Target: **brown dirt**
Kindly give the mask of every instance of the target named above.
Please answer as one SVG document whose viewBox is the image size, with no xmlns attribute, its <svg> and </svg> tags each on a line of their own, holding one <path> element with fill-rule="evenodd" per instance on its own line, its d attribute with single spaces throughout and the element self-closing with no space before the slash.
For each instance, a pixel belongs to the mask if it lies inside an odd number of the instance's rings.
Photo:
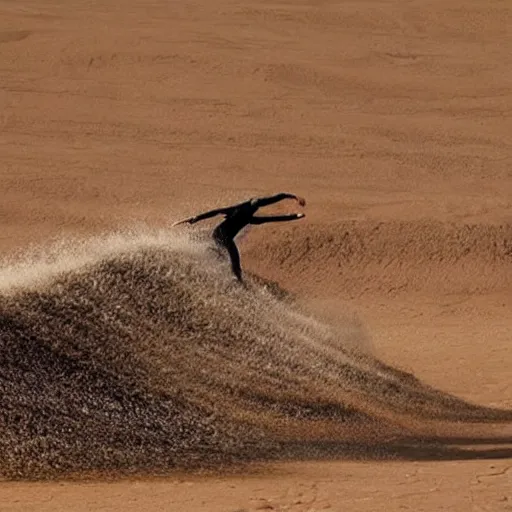
<svg viewBox="0 0 512 512">
<path fill-rule="evenodd" d="M 490 424 L 507 416 L 512 406 L 510 339 L 512 298 L 511 43 L 508 35 L 512 8 L 504 1 L 324 2 L 148 2 L 16 2 L 0 1 L 0 126 L 2 199 L 0 249 L 15 265 L 1 271 L 2 469 L 6 477 L 54 475 L 63 470 L 85 471 L 137 469 L 167 471 L 170 464 L 163 445 L 172 448 L 174 460 L 225 462 L 237 457 L 292 458 L 240 470 L 237 475 L 199 475 L 89 483 L 2 483 L 0 489 L 1 510 L 201 510 L 229 512 L 263 510 L 510 510 L 512 432 L 509 423 Z M 291 225 L 253 229 L 240 243 L 245 269 L 277 282 L 299 301 L 293 308 L 268 297 L 234 292 L 209 256 L 197 251 L 189 258 L 168 232 L 153 234 L 178 218 L 209 207 L 284 189 L 307 197 L 306 221 Z M 39 256 L 20 267 L 19 250 L 70 234 L 80 239 L 53 258 Z M 142 234 L 86 242 L 88 235 L 136 225 Z M 294 307 L 313 313 L 330 327 L 330 333 L 293 315 Z M 167 349 L 170 339 L 182 340 L 185 325 L 201 345 L 180 344 L 177 351 Z M 118 399 L 129 414 L 105 420 L 105 406 Z M 184 394 L 188 429 L 169 420 L 180 410 Z M 203 381 L 194 370 L 207 362 L 216 370 Z M 73 356 L 80 363 L 70 384 L 64 377 Z M 180 318 L 179 327 L 162 332 L 171 312 Z M 210 332 L 203 330 L 212 314 L 219 319 Z M 126 315 L 122 319 L 109 309 L 118 304 Z M 184 286 L 183 276 L 194 276 L 195 287 Z M 181 268 L 169 285 L 165 272 Z M 116 448 L 101 459 L 100 446 Z M 204 304 L 191 315 L 186 304 Z M 19 339 L 40 350 L 24 351 Z M 70 422 L 84 430 L 67 434 Z M 232 310 L 229 323 L 218 312 Z M 204 443 L 189 451 L 191 439 Z M 273 349 L 257 344 L 269 338 Z"/>
</svg>

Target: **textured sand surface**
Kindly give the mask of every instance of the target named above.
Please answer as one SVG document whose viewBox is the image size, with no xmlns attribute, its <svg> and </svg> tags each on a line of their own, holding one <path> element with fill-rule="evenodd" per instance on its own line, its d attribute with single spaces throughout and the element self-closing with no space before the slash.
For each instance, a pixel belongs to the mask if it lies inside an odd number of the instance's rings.
<svg viewBox="0 0 512 512">
<path fill-rule="evenodd" d="M 512 313 L 512 41 L 510 35 L 512 8 L 507 1 L 252 2 L 101 2 L 0 0 L 0 184 L 2 189 L 0 249 L 11 266 L 1 272 L 2 468 L 7 478 L 21 474 L 37 476 L 63 459 L 75 470 L 99 469 L 88 464 L 99 439 L 112 445 L 101 466 L 111 470 L 135 464 L 166 469 L 170 460 L 159 451 L 167 441 L 180 461 L 184 453 L 208 462 L 251 455 L 255 445 L 268 458 L 280 458 L 282 445 L 272 454 L 272 443 L 295 440 L 289 454 L 303 459 L 257 466 L 234 476 L 186 476 L 90 483 L 0 483 L 0 510 L 158 510 L 235 512 L 261 510 L 512 510 L 512 430 L 509 423 L 489 424 L 496 410 L 512 410 L 511 343 Z M 284 190 L 304 195 L 308 200 L 304 222 L 252 229 L 240 244 L 244 268 L 292 292 L 299 305 L 335 330 L 336 337 L 302 324 L 272 296 L 240 296 L 224 281 L 228 276 L 199 250 L 188 264 L 165 228 L 177 218 L 232 201 Z M 192 317 L 179 299 L 175 311 L 206 345 L 162 352 L 153 329 L 162 327 L 170 310 L 154 308 L 160 292 L 197 299 L 199 282 L 223 292 L 220 304 L 211 292 Z M 109 252 L 93 241 L 85 251 L 20 266 L 18 251 L 67 235 L 87 240 L 90 235 L 134 226 L 146 235 L 144 251 L 136 236 L 112 239 Z M 351 367 L 399 381 L 398 402 L 382 392 L 381 381 L 348 378 L 335 362 L 352 355 L 354 346 L 364 352 Z M 228 325 L 217 351 L 210 350 L 222 325 L 222 304 L 252 312 L 250 337 Z M 225 362 L 234 342 L 235 386 L 226 383 L 225 367 L 203 382 L 185 362 Z M 176 435 L 172 421 L 154 430 L 177 407 L 173 393 L 181 386 L 196 408 L 186 407 L 191 429 Z M 350 446 L 312 446 L 312 439 L 349 439 L 337 420 L 350 404 Z M 73 386 L 56 385 L 54 377 L 75 355 L 82 362 Z M 113 299 L 125 305 L 126 319 L 110 309 L 108 319 L 92 313 Z M 98 412 L 118 399 L 126 416 L 106 418 Z M 234 414 L 211 417 L 204 413 L 225 400 Z M 268 338 L 280 345 L 273 354 L 249 348 Z M 65 430 L 71 420 L 84 427 L 83 444 Z M 205 320 L 213 310 L 221 320 L 205 338 Z M 48 353 L 22 351 L 18 339 L 49 349 Z M 135 350 L 133 329 L 142 327 L 145 350 Z M 272 334 L 278 316 L 295 335 Z M 208 439 L 203 451 L 186 451 L 191 439 Z M 94 344 L 104 339 L 123 341 L 122 349 L 113 342 L 106 350 Z M 68 271 L 53 281 L 40 282 L 55 269 Z M 424 411 L 409 397 L 428 394 Z M 180 268 L 168 289 L 164 278 L 169 269 Z M 254 430 L 240 429 L 240 413 Z M 281 365 L 276 377 L 266 358 Z M 192 271 L 195 288 L 182 285 Z M 464 424 L 446 425 L 460 413 Z M 65 408 L 85 404 L 95 412 Z M 86 346 L 75 343 L 86 328 Z M 35 426 L 29 418 L 52 418 Z M 30 445 L 35 433 L 47 441 Z M 24 448 L 12 456 L 12 441 Z M 169 360 L 180 374 L 166 372 Z M 99 388 L 105 400 L 96 411 Z M 118 447 L 138 444 L 149 451 Z M 258 312 L 271 310 L 263 323 Z M 311 411 L 321 401 L 330 407 Z M 297 439 L 311 443 L 298 450 Z M 179 329 L 166 334 L 181 339 Z M 165 235 L 149 235 L 161 227 Z"/>
</svg>

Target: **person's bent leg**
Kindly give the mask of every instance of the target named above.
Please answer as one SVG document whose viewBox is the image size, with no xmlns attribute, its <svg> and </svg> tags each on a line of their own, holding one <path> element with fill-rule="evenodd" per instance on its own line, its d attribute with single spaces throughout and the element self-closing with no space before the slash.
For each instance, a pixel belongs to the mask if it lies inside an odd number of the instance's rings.
<svg viewBox="0 0 512 512">
<path fill-rule="evenodd" d="M 227 248 L 231 261 L 232 270 L 239 282 L 243 282 L 239 251 L 238 250 L 233 240 L 230 240 L 225 243 L 225 247 Z"/>
</svg>

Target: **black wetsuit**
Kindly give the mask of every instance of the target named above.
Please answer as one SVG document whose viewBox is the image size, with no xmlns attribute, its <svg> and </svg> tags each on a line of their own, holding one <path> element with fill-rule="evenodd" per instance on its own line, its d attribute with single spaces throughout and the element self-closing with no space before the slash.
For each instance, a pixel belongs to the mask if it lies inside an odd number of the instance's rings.
<svg viewBox="0 0 512 512">
<path fill-rule="evenodd" d="M 242 281 L 242 275 L 239 252 L 233 238 L 245 227 L 250 224 L 256 225 L 273 222 L 279 222 L 295 220 L 304 217 L 304 214 L 294 214 L 274 216 L 268 216 L 258 217 L 254 215 L 259 208 L 276 203 L 285 199 L 298 199 L 294 194 L 282 193 L 277 195 L 261 198 L 256 198 L 230 207 L 213 210 L 199 215 L 183 222 L 193 223 L 221 214 L 225 215 L 224 221 L 216 227 L 213 233 L 213 237 L 217 244 L 227 249 L 230 257 L 233 272 L 239 281 Z"/>
</svg>

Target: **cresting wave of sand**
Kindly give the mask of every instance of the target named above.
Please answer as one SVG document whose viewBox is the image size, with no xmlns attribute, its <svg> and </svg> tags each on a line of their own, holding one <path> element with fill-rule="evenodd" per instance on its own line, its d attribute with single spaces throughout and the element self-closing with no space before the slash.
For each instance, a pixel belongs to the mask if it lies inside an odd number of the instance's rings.
<svg viewBox="0 0 512 512">
<path fill-rule="evenodd" d="M 410 374 L 395 369 L 345 343 L 343 331 L 315 319 L 274 286 L 252 275 L 247 290 L 234 283 L 228 265 L 206 241 L 164 231 L 153 234 L 142 233 L 120 234 L 57 247 L 25 262 L 5 264 L 0 274 L 0 474 L 5 478 L 47 478 L 107 471 L 116 474 L 159 473 L 175 469 L 214 468 L 255 460 L 333 456 L 374 458 L 471 457 L 476 455 L 450 445 L 488 443 L 495 424 L 512 423 L 512 411 L 478 406 L 429 387 Z"/>
</svg>

